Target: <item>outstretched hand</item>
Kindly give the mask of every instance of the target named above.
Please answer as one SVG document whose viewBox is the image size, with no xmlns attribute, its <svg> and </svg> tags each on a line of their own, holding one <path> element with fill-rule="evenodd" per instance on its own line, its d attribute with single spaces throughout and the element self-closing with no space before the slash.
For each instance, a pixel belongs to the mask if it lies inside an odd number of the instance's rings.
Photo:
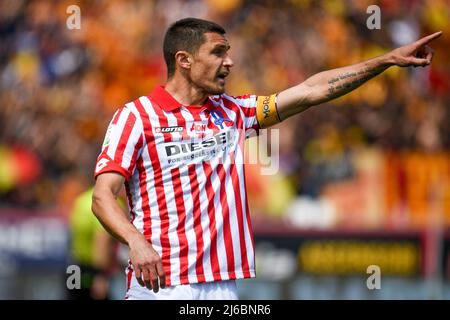
<svg viewBox="0 0 450 320">
<path fill-rule="evenodd" d="M 442 31 L 440 31 L 422 38 L 412 43 L 398 48 L 392 51 L 391 53 L 394 64 L 401 67 L 406 67 L 413 66 L 415 67 L 420 66 L 424 67 L 430 65 L 433 58 L 433 49 L 427 45 L 429 43 L 442 35 Z"/>
</svg>

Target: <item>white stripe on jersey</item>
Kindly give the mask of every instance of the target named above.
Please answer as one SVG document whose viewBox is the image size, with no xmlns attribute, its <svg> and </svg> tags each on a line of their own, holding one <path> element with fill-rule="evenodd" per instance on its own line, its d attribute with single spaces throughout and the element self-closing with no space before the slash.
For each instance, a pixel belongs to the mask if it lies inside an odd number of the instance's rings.
<svg viewBox="0 0 450 320">
<path fill-rule="evenodd" d="M 116 130 L 112 130 L 110 136 L 110 142 L 108 146 L 107 154 L 113 159 L 115 158 L 115 154 L 117 150 L 117 148 L 120 142 L 122 133 L 125 126 L 125 124 L 130 114 L 130 112 L 127 108 L 123 108 L 118 120 L 116 124 L 114 125 L 118 128 L 113 128 Z"/>
<path fill-rule="evenodd" d="M 195 235 L 193 213 L 194 205 L 193 201 L 189 175 L 187 170 L 180 170 L 180 176 L 186 213 L 185 229 L 185 233 L 187 240 L 189 244 L 188 253 L 188 275 L 189 283 L 195 283 L 198 281 L 196 272 L 197 250 L 196 233 Z"/>
<path fill-rule="evenodd" d="M 203 183 L 199 181 L 199 192 L 201 216 L 201 222 L 203 241 L 204 248 L 203 251 L 203 268 L 205 276 L 208 276 L 212 275 L 211 258 L 211 242 L 210 223 L 208 213 L 208 200 L 205 185 L 206 180 L 204 180 Z M 201 163 L 195 165 L 197 177 L 201 177 L 205 175 L 203 170 L 203 166 Z"/>
<path fill-rule="evenodd" d="M 172 178 L 168 174 L 167 179 L 168 180 L 164 179 L 164 186 L 165 190 L 170 190 L 170 192 L 166 193 L 167 197 L 166 198 L 169 220 L 168 236 L 171 249 L 170 254 L 171 267 L 170 278 L 171 276 L 170 283 L 175 283 L 179 281 L 180 267 L 180 243 L 177 232 L 178 220 L 177 208 L 174 195 L 173 188 Z M 168 126 L 177 126 L 177 119 L 173 114 L 164 112 L 164 116 L 166 117 L 168 122 Z"/>
<path fill-rule="evenodd" d="M 191 183 L 187 167 L 183 167 L 185 168 L 180 168 L 180 174 L 181 184 L 183 192 L 183 196 L 185 207 L 186 214 L 185 229 L 185 233 L 187 240 L 189 244 L 188 253 L 188 275 L 189 283 L 194 283 L 198 282 L 196 270 L 197 252 L 197 244 L 195 231 L 194 226 L 194 219 L 193 215 L 194 207 L 194 201 L 192 196 Z M 185 131 L 194 123 L 194 119 L 192 115 L 188 112 L 182 108 L 180 114 L 184 118 L 185 122 Z"/>
<path fill-rule="evenodd" d="M 223 232 L 217 232 L 217 242 L 218 260 L 222 278 L 224 280 L 229 279 L 228 271 L 228 266 L 227 257 L 225 253 L 226 251 L 225 246 L 226 246 L 224 234 Z M 215 192 L 214 199 L 215 212 L 216 230 L 223 230 L 223 210 L 220 199 L 221 201 L 220 192 Z M 220 186 L 221 182 L 217 172 L 214 168 L 216 168 L 219 162 L 216 158 L 214 161 L 211 161 L 212 172 L 211 181 L 213 190 L 220 190 Z"/>
<path fill-rule="evenodd" d="M 155 174 L 153 166 L 146 166 L 147 172 L 147 189 L 149 196 L 149 202 L 151 210 L 151 240 L 153 248 L 157 251 L 161 258 L 162 254 L 161 240 L 160 238 L 161 234 L 161 230 L 160 207 L 158 203 L 158 196 L 155 188 L 149 187 L 153 182 L 155 178 Z M 159 127 L 159 123 L 158 118 L 149 99 L 145 97 L 138 98 L 148 115 L 152 126 L 152 133 L 155 134 L 154 128 Z M 142 155 L 144 158 L 144 163 L 152 163 L 149 152 L 148 147 L 145 147 Z M 169 193 L 164 188 L 165 194 Z M 158 152 L 155 157 L 159 158 Z"/>
<path fill-rule="evenodd" d="M 255 261 L 254 262 L 255 256 L 251 235 L 252 233 L 248 224 L 247 217 L 249 214 L 246 207 L 247 199 L 247 195 L 245 192 L 241 194 L 241 201 L 243 220 L 245 241 L 246 249 L 248 260 L 249 265 L 254 265 Z M 245 176 L 244 166 L 240 166 L 236 165 L 237 175 L 238 175 L 239 187 L 240 190 L 245 190 L 244 182 Z M 244 163 L 243 155 L 243 151 L 236 153 L 236 160 L 235 160 L 237 164 Z M 254 274 L 251 275 L 254 276 Z"/>
<path fill-rule="evenodd" d="M 144 139 L 143 134 L 143 128 L 142 123 L 133 103 L 127 103 L 126 106 L 129 111 L 130 116 L 132 113 L 136 118 L 135 125 L 134 125 L 127 142 L 123 157 L 121 166 L 124 168 L 131 169 L 132 172 L 132 168 L 129 168 L 131 164 L 132 156 L 135 151 L 135 145 L 131 141 L 137 141 L 141 138 Z M 136 157 L 139 158 L 141 152 L 140 149 Z"/>
</svg>

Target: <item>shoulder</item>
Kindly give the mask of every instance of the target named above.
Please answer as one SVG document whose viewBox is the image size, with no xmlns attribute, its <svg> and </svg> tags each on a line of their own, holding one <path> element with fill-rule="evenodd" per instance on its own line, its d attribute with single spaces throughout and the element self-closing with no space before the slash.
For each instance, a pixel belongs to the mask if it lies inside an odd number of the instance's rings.
<svg viewBox="0 0 450 320">
<path fill-rule="evenodd" d="M 148 97 L 143 96 L 131 101 L 125 103 L 117 109 L 111 123 L 110 122 L 110 127 L 120 123 L 119 127 L 127 127 L 132 126 L 143 127 L 144 119 L 148 118 L 148 108 L 153 108 L 151 103 Z"/>
<path fill-rule="evenodd" d="M 239 106 L 246 107 L 248 107 L 252 105 L 256 102 L 257 96 L 253 94 L 247 94 L 235 96 L 230 95 L 226 94 L 221 94 L 223 95 L 216 96 L 212 96 L 213 101 L 227 100 L 232 102 Z"/>
<path fill-rule="evenodd" d="M 147 113 L 148 109 L 150 109 L 154 110 L 155 108 L 155 104 L 151 99 L 149 96 L 142 96 L 140 97 L 135 99 L 124 104 L 122 108 L 125 109 L 136 116 L 137 118 L 141 118 Z"/>
</svg>

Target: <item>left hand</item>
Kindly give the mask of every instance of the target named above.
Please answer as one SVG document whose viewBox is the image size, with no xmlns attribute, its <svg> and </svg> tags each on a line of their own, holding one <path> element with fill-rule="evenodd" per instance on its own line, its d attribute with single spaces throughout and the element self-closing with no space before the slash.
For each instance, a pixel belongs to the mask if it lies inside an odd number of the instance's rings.
<svg viewBox="0 0 450 320">
<path fill-rule="evenodd" d="M 406 67 L 413 66 L 415 67 L 420 66 L 424 67 L 430 65 L 433 57 L 433 49 L 427 45 L 429 43 L 442 35 L 442 31 L 440 31 L 422 38 L 418 40 L 413 43 L 403 46 L 391 51 L 391 57 L 394 64 L 401 67 Z"/>
</svg>

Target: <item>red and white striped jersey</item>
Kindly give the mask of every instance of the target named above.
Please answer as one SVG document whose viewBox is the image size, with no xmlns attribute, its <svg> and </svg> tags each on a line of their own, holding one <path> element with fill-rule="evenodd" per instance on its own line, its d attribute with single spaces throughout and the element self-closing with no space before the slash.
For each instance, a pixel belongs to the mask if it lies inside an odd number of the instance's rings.
<svg viewBox="0 0 450 320">
<path fill-rule="evenodd" d="M 244 174 L 244 140 L 250 129 L 259 129 L 256 113 L 257 96 L 251 95 L 232 97 L 225 94 L 209 98 L 204 106 L 182 106 L 160 85 L 152 93 L 127 104 L 116 112 L 108 128 L 104 143 L 96 165 L 95 176 L 107 172 L 118 172 L 124 176 L 132 222 L 160 255 L 166 273 L 167 285 L 173 285 L 255 277 L 255 262 L 254 245 L 246 192 L 246 184 Z"/>
</svg>

